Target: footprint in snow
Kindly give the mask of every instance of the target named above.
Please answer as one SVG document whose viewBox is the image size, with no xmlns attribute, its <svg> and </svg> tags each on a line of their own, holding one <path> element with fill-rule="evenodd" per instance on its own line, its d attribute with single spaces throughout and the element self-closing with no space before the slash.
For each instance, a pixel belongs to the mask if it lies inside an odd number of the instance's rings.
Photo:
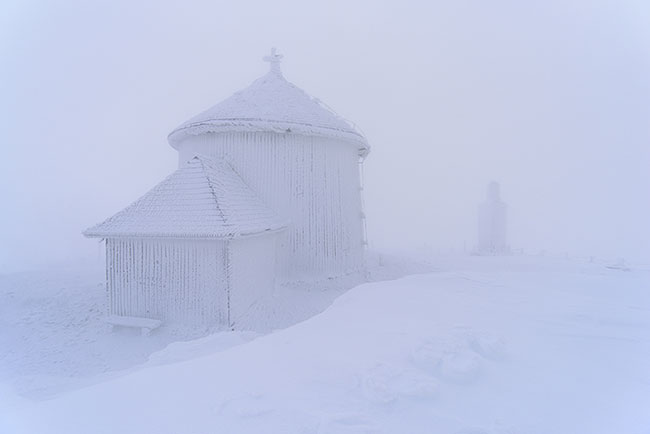
<svg viewBox="0 0 650 434">
<path fill-rule="evenodd" d="M 492 432 L 482 428 L 466 428 L 455 432 L 454 434 L 492 434 Z"/>
<path fill-rule="evenodd" d="M 464 350 L 459 352 L 454 352 L 446 354 L 442 357 L 440 365 L 440 376 L 445 380 L 457 384 L 470 384 L 475 382 L 481 376 L 481 362 L 477 354 Z"/>
<path fill-rule="evenodd" d="M 274 411 L 272 405 L 266 400 L 265 400 L 263 395 L 258 393 L 248 393 L 236 396 L 224 400 L 219 409 L 222 413 L 236 416 L 242 418 L 253 418 L 262 416 L 270 413 Z"/>
<path fill-rule="evenodd" d="M 362 414 L 356 413 L 347 413 L 345 414 L 335 415 L 330 420 L 324 421 L 320 424 L 317 433 L 320 434 L 373 434 L 381 432 L 374 424 L 374 423 L 366 418 Z"/>
<path fill-rule="evenodd" d="M 516 434 L 520 432 L 511 427 L 506 427 L 499 423 L 495 423 L 495 425 L 493 428 L 471 427 L 465 428 L 455 432 L 454 434 Z"/>
<path fill-rule="evenodd" d="M 470 384 L 475 382 L 481 375 L 481 361 L 477 354 L 464 347 L 445 349 L 428 341 L 415 350 L 411 355 L 411 360 L 414 365 L 422 370 L 447 382 L 458 384 Z"/>
<path fill-rule="evenodd" d="M 505 360 L 507 356 L 506 345 L 504 340 L 495 336 L 486 334 L 477 334 L 468 336 L 468 343 L 471 349 L 488 360 L 499 361 Z"/>
<path fill-rule="evenodd" d="M 400 369 L 384 364 L 379 364 L 364 374 L 361 379 L 361 387 L 363 395 L 367 400 L 377 404 L 388 404 L 404 398 L 411 399 L 430 399 L 436 396 L 438 387 L 437 381 L 429 376 L 423 375 L 412 369 Z"/>
</svg>

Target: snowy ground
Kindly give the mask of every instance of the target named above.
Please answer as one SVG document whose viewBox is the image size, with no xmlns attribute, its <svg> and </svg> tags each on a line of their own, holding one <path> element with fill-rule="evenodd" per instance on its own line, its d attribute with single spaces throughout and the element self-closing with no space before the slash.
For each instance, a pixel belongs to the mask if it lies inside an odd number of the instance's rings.
<svg viewBox="0 0 650 434">
<path fill-rule="evenodd" d="M 338 297 L 327 310 L 305 321 L 271 333 L 225 332 L 167 346 L 171 341 L 193 337 L 187 331 L 167 329 L 146 338 L 133 333 L 110 334 L 100 320 L 103 303 L 102 275 L 94 273 L 29 274 L 0 276 L 0 433 L 403 433 L 510 434 L 523 433 L 650 433 L 650 270 L 638 267 L 625 271 L 574 260 L 531 257 L 437 257 L 430 265 L 406 266 L 385 258 L 371 270 L 374 280 L 395 277 L 405 270 L 434 272 L 361 285 Z M 278 310 L 287 323 L 305 318 L 327 306 L 341 291 L 314 289 L 299 297 L 288 288 L 279 295 Z"/>
<path fill-rule="evenodd" d="M 17 394 L 36 399 L 48 398 L 60 392 L 81 387 L 123 374 L 131 368 L 147 361 L 152 353 L 161 350 L 171 343 L 199 338 L 216 331 L 189 329 L 167 324 L 144 340 L 138 330 L 121 329 L 113 332 L 104 320 L 106 310 L 105 275 L 102 266 L 83 270 L 63 270 L 19 273 L 0 275 L 0 383 L 14 390 Z M 277 289 L 272 299 L 266 300 L 264 312 L 250 312 L 257 315 L 256 324 L 248 325 L 258 333 L 243 334 L 246 341 L 257 335 L 286 327 L 306 319 L 324 310 L 348 288 L 358 283 L 358 276 L 342 282 L 303 283 Z M 373 280 L 394 279 L 405 274 L 426 272 L 437 269 L 429 264 L 383 255 L 371 254 L 369 260 L 371 265 L 368 279 Z M 225 341 L 213 340 L 213 350 L 222 349 L 240 341 L 230 335 Z"/>
</svg>

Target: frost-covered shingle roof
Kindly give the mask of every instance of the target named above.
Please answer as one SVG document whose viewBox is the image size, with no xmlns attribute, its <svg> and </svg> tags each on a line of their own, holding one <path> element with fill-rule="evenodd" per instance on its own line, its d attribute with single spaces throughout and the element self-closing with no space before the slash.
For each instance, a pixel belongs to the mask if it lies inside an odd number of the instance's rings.
<svg viewBox="0 0 650 434">
<path fill-rule="evenodd" d="M 279 60 L 271 63 L 271 71 L 255 81 L 251 85 L 184 123 L 171 132 L 168 138 L 173 148 L 187 136 L 211 132 L 242 131 L 268 131 L 282 133 L 292 133 L 330 137 L 355 142 L 364 156 L 369 150 L 366 139 L 352 124 L 336 114 L 322 103 L 285 79 L 280 71 Z"/>
<path fill-rule="evenodd" d="M 229 238 L 256 234 L 280 229 L 286 226 L 283 221 L 258 198 L 227 162 L 212 160 L 198 155 L 173 173 L 138 200 L 120 212 L 101 223 L 84 231 L 86 237 L 180 237 L 203 238 Z"/>
</svg>

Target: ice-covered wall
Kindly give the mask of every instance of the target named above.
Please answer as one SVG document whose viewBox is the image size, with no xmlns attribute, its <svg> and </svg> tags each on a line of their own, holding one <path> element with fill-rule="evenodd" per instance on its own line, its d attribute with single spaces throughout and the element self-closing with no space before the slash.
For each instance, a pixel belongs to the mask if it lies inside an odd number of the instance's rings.
<svg viewBox="0 0 650 434">
<path fill-rule="evenodd" d="M 259 195 L 266 204 L 282 216 L 289 219 L 291 225 L 280 237 L 278 257 L 278 271 L 280 280 L 315 279 L 340 276 L 361 271 L 363 266 L 364 237 L 362 219 L 358 147 L 346 142 L 322 137 L 264 132 L 233 132 L 229 133 L 207 133 L 188 137 L 177 146 L 179 153 L 179 164 L 183 164 L 196 154 L 200 154 L 229 161 L 248 186 Z"/>
<path fill-rule="evenodd" d="M 227 276 L 223 265 L 225 252 L 223 241 L 168 239 L 136 238 L 109 238 L 106 242 L 107 286 L 109 314 L 121 316 L 132 316 L 204 324 L 227 324 Z"/>
<path fill-rule="evenodd" d="M 195 240 L 148 238 L 109 238 L 106 243 L 107 285 L 109 315 L 142 317 L 189 324 L 236 327 L 236 321 L 244 315 L 256 300 L 270 294 L 273 290 L 275 234 L 265 234 L 230 240 Z"/>
<path fill-rule="evenodd" d="M 264 310 L 265 303 L 273 293 L 275 276 L 277 234 L 272 234 L 242 238 L 229 242 L 229 275 L 231 317 L 229 322 L 234 329 L 248 328 L 254 328 L 256 324 L 256 315 Z"/>
</svg>

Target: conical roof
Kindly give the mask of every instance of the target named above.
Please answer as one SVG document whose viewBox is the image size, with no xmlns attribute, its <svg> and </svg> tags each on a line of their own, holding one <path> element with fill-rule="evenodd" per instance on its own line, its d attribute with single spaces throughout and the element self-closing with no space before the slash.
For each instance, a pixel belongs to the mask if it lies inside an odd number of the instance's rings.
<svg viewBox="0 0 650 434">
<path fill-rule="evenodd" d="M 83 232 L 86 237 L 159 237 L 191 238 L 231 238 L 278 230 L 286 226 L 283 221 L 258 198 L 227 162 L 212 160 L 198 155 L 169 176 L 142 197 L 128 207 L 101 223 Z"/>
<path fill-rule="evenodd" d="M 359 147 L 360 154 L 365 155 L 369 149 L 366 139 L 351 123 L 336 114 L 321 102 L 285 79 L 280 70 L 279 63 L 282 56 L 278 55 L 273 51 L 271 56 L 264 58 L 271 63 L 271 70 L 265 75 L 255 81 L 249 86 L 177 127 L 168 137 L 170 144 L 174 147 L 189 135 L 196 135 L 209 132 L 256 131 L 263 131 L 332 137 L 353 142 Z"/>
</svg>

